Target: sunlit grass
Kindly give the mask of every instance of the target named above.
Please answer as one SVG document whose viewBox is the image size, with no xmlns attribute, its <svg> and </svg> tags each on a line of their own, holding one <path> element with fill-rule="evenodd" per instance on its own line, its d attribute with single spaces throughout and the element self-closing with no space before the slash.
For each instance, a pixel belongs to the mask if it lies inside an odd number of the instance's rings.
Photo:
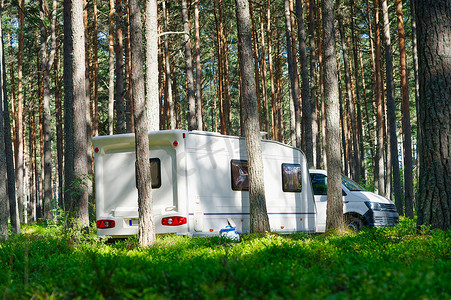
<svg viewBox="0 0 451 300">
<path fill-rule="evenodd" d="M 21 236 L 11 236 L 9 241 L 0 244 L 0 291 L 5 298 L 18 299 L 80 298 L 85 299 L 120 298 L 190 298 L 194 299 L 227 298 L 272 298 L 395 299 L 423 299 L 451 298 L 450 231 L 416 229 L 414 221 L 402 218 L 399 226 L 374 229 L 367 229 L 359 233 L 347 232 L 320 234 L 296 234 L 284 236 L 273 234 L 242 236 L 241 242 L 235 243 L 215 237 L 207 238 L 193 238 L 171 235 L 159 236 L 154 247 L 145 249 L 138 247 L 137 237 L 113 243 L 98 240 L 93 232 L 87 237 L 74 235 L 57 226 L 31 225 L 23 226 Z"/>
</svg>

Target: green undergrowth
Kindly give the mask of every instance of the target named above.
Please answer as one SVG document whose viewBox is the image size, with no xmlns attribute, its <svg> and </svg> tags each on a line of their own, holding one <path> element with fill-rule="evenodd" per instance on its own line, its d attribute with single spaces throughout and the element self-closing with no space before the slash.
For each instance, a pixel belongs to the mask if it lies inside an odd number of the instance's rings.
<svg viewBox="0 0 451 300">
<path fill-rule="evenodd" d="M 282 236 L 273 234 L 242 236 L 241 242 L 236 243 L 218 238 L 192 238 L 172 235 L 159 237 L 154 247 L 144 249 L 139 247 L 136 237 L 114 243 L 99 240 L 93 235 L 84 237 L 69 235 L 60 227 L 46 227 L 42 225 L 31 225 L 24 227 L 22 235 L 11 237 L 8 241 L 0 243 L 0 293 L 6 299 L 160 299 L 174 298 L 187 299 L 244 299 L 248 298 L 277 299 L 447 299 L 451 299 L 451 263 L 450 259 L 451 231 L 430 230 L 426 229 L 417 230 L 414 221 L 402 219 L 400 225 L 391 228 L 367 229 L 361 232 L 330 233 L 319 235 L 298 234 Z"/>
</svg>

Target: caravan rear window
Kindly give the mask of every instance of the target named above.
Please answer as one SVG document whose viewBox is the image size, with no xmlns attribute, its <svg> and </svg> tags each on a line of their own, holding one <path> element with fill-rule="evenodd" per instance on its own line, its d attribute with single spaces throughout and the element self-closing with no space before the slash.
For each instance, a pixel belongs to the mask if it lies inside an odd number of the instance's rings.
<svg viewBox="0 0 451 300">
<path fill-rule="evenodd" d="M 247 161 L 239 160 L 232 160 L 231 163 L 231 174 L 232 186 L 232 190 L 237 191 L 248 191 L 249 189 L 248 172 L 248 166 Z"/>
<path fill-rule="evenodd" d="M 159 158 L 150 158 L 150 169 L 151 175 L 152 189 L 156 189 L 161 187 L 161 163 Z"/>
<path fill-rule="evenodd" d="M 284 164 L 286 163 L 282 164 L 282 183 L 283 191 L 286 192 L 301 192 L 302 190 L 302 180 L 301 165 L 299 164 Z"/>
<path fill-rule="evenodd" d="M 157 189 L 161 187 L 161 163 L 159 158 L 150 158 L 150 171 L 151 175 L 152 189 Z M 137 188 L 137 179 L 135 175 L 135 185 Z M 135 165 L 135 169 L 136 171 L 136 167 Z"/>
</svg>

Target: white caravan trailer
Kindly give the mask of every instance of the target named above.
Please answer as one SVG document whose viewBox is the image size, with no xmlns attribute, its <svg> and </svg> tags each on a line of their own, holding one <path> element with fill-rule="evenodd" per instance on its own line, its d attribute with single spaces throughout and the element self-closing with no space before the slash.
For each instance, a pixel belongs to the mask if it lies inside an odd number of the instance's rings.
<svg viewBox="0 0 451 300">
<path fill-rule="evenodd" d="M 151 177 L 152 181 L 153 208 L 157 234 L 166 233 L 193 235 L 218 235 L 219 231 L 230 223 L 239 232 L 249 232 L 250 226 L 248 181 L 245 142 L 243 138 L 198 131 L 166 130 L 149 133 Z M 134 134 L 121 134 L 93 138 L 95 157 L 96 213 L 98 236 L 123 237 L 138 234 L 138 201 L 135 172 L 135 143 Z M 274 141 L 262 140 L 266 200 L 271 232 L 288 233 L 305 231 L 314 232 L 316 219 L 315 204 L 305 156 L 299 149 Z"/>
</svg>

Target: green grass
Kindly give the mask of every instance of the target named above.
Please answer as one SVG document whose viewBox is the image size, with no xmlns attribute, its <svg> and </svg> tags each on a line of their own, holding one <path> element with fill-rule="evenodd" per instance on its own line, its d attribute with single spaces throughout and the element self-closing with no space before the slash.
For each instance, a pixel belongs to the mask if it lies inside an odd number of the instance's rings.
<svg viewBox="0 0 451 300">
<path fill-rule="evenodd" d="M 74 299 L 174 298 L 187 299 L 209 299 L 222 298 L 237 299 L 250 298 L 281 299 L 285 298 L 332 299 L 451 299 L 451 263 L 450 259 L 451 231 L 427 230 L 417 231 L 413 221 L 403 218 L 399 226 L 391 228 L 370 229 L 357 233 L 312 235 L 302 234 L 283 236 L 269 234 L 265 236 L 248 235 L 243 237 L 241 243 L 232 243 L 216 238 L 191 238 L 180 236 L 169 236 L 159 237 L 155 246 L 147 249 L 138 248 L 136 238 L 109 244 L 97 240 L 94 236 L 86 237 L 76 243 L 59 227 L 48 228 L 37 225 L 26 226 L 22 234 L 0 244 L 0 293 L 6 299 Z"/>
</svg>

